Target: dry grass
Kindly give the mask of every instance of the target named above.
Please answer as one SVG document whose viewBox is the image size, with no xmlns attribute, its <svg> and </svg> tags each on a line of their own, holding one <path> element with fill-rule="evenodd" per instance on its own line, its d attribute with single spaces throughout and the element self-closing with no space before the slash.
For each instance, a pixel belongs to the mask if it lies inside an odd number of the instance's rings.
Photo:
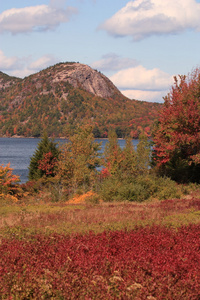
<svg viewBox="0 0 200 300">
<path fill-rule="evenodd" d="M 132 229 L 136 226 L 143 226 L 155 224 L 159 224 L 169 226 L 179 226 L 190 223 L 196 223 L 200 222 L 200 199 L 199 194 L 192 195 L 182 199 L 177 199 L 161 201 L 155 201 L 141 204 L 137 203 L 124 202 L 118 203 L 106 203 L 92 204 L 87 200 L 94 196 L 91 191 L 84 195 L 75 197 L 71 201 L 60 203 L 43 203 L 24 205 L 17 204 L 2 207 L 0 218 L 0 227 L 3 235 L 22 235 L 33 234 L 37 232 L 41 232 L 46 234 L 54 232 L 70 234 L 68 233 L 79 232 L 83 233 L 88 231 L 101 232 L 105 230 Z"/>
</svg>

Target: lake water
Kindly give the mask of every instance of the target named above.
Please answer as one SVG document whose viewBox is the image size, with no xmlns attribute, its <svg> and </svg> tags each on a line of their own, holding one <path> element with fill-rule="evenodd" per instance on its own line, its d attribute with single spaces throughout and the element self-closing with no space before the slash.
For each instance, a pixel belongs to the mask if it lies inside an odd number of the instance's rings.
<svg viewBox="0 0 200 300">
<path fill-rule="evenodd" d="M 28 169 L 31 157 L 34 153 L 40 140 L 39 138 L 33 138 L 35 139 L 27 138 L 0 138 L 0 165 L 4 164 L 2 165 L 6 166 L 10 162 L 10 166 L 13 170 L 13 174 L 19 175 L 21 180 L 21 183 L 25 183 L 28 179 Z M 103 152 L 105 145 L 107 141 L 106 139 L 98 139 L 95 141 L 102 142 L 101 151 L 102 152 Z M 123 148 L 125 144 L 125 140 L 122 139 L 118 140 L 120 146 Z M 67 142 L 67 140 L 62 140 L 58 139 L 55 141 L 62 143 Z M 137 145 L 138 141 L 139 140 L 133 140 L 133 145 Z"/>
</svg>

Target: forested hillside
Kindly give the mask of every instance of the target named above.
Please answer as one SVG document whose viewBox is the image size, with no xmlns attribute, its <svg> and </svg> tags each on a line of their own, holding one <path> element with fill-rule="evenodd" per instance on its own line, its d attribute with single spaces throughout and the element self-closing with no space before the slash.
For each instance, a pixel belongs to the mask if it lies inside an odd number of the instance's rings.
<svg viewBox="0 0 200 300">
<path fill-rule="evenodd" d="M 0 136 L 14 136 L 37 137 L 41 136 L 43 131 L 46 130 L 49 136 L 65 137 L 74 132 L 75 128 L 79 125 L 91 124 L 94 128 L 94 133 L 95 137 L 107 137 L 108 130 L 115 127 L 118 137 L 123 137 L 127 134 L 131 134 L 132 138 L 137 138 L 142 128 L 151 135 L 152 127 L 162 105 L 157 103 L 151 103 L 129 99 L 122 95 L 119 91 L 108 78 L 99 72 L 85 65 L 77 63 L 61 63 L 22 79 L 10 77 L 4 73 L 0 73 L 0 83 L 6 80 L 7 84 L 1 85 L 0 98 Z"/>
<path fill-rule="evenodd" d="M 22 79 L 16 77 L 12 77 L 0 71 L 0 92 L 1 94 L 4 90 L 6 88 L 10 87 L 14 84 L 21 81 Z"/>
</svg>

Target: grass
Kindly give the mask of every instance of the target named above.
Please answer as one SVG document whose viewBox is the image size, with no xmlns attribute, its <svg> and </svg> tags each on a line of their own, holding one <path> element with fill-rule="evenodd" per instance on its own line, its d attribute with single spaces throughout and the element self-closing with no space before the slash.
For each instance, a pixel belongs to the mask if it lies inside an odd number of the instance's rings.
<svg viewBox="0 0 200 300">
<path fill-rule="evenodd" d="M 60 234 L 83 233 L 91 231 L 98 233 L 108 230 L 134 229 L 136 226 L 157 225 L 161 225 L 177 227 L 188 224 L 200 222 L 200 198 L 198 192 L 194 194 L 181 199 L 177 199 L 158 201 L 154 201 L 142 203 L 124 202 L 112 202 L 107 203 L 101 202 L 97 204 L 90 203 L 84 196 L 80 197 L 80 204 L 76 197 L 74 201 L 53 203 L 49 202 L 40 202 L 36 204 L 32 203 L 27 204 L 19 203 L 5 206 L 1 206 L 0 213 L 0 223 L 1 235 L 7 237 L 15 235 L 19 236 L 25 236 L 37 233 L 50 234 L 55 232 Z M 85 202 L 81 200 L 86 199 Z"/>
</svg>

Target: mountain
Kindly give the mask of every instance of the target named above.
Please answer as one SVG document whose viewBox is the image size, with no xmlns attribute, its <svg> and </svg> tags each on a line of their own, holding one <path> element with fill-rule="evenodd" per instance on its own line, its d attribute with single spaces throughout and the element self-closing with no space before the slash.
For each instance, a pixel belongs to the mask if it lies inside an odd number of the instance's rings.
<svg viewBox="0 0 200 300">
<path fill-rule="evenodd" d="M 162 104 L 131 100 L 125 97 L 121 93 L 106 76 L 84 64 L 67 62 L 68 63 L 60 63 L 22 79 L 12 77 L 0 72 L 0 84 L 2 81 L 2 87 L 0 91 L 0 136 L 12 136 L 39 137 L 45 129 L 50 136 L 62 137 L 66 137 L 74 132 L 78 125 L 90 124 L 93 126 L 95 137 L 107 137 L 108 129 L 115 128 L 119 138 L 131 133 L 133 138 L 137 138 L 142 128 L 150 134 L 155 120 Z"/>
<path fill-rule="evenodd" d="M 86 65 L 78 63 L 69 63 L 65 64 L 61 64 L 49 69 L 46 75 L 46 70 L 37 74 L 40 76 L 47 75 L 51 76 L 51 82 L 53 86 L 61 81 L 63 82 L 67 82 L 75 88 L 82 88 L 88 92 L 100 97 L 105 98 L 113 97 L 114 94 L 122 95 L 119 91 L 107 77 Z"/>
<path fill-rule="evenodd" d="M 2 90 L 2 91 L 6 88 L 11 86 L 16 83 L 21 81 L 22 79 L 16 77 L 12 77 L 0 71 L 0 90 Z"/>
</svg>

